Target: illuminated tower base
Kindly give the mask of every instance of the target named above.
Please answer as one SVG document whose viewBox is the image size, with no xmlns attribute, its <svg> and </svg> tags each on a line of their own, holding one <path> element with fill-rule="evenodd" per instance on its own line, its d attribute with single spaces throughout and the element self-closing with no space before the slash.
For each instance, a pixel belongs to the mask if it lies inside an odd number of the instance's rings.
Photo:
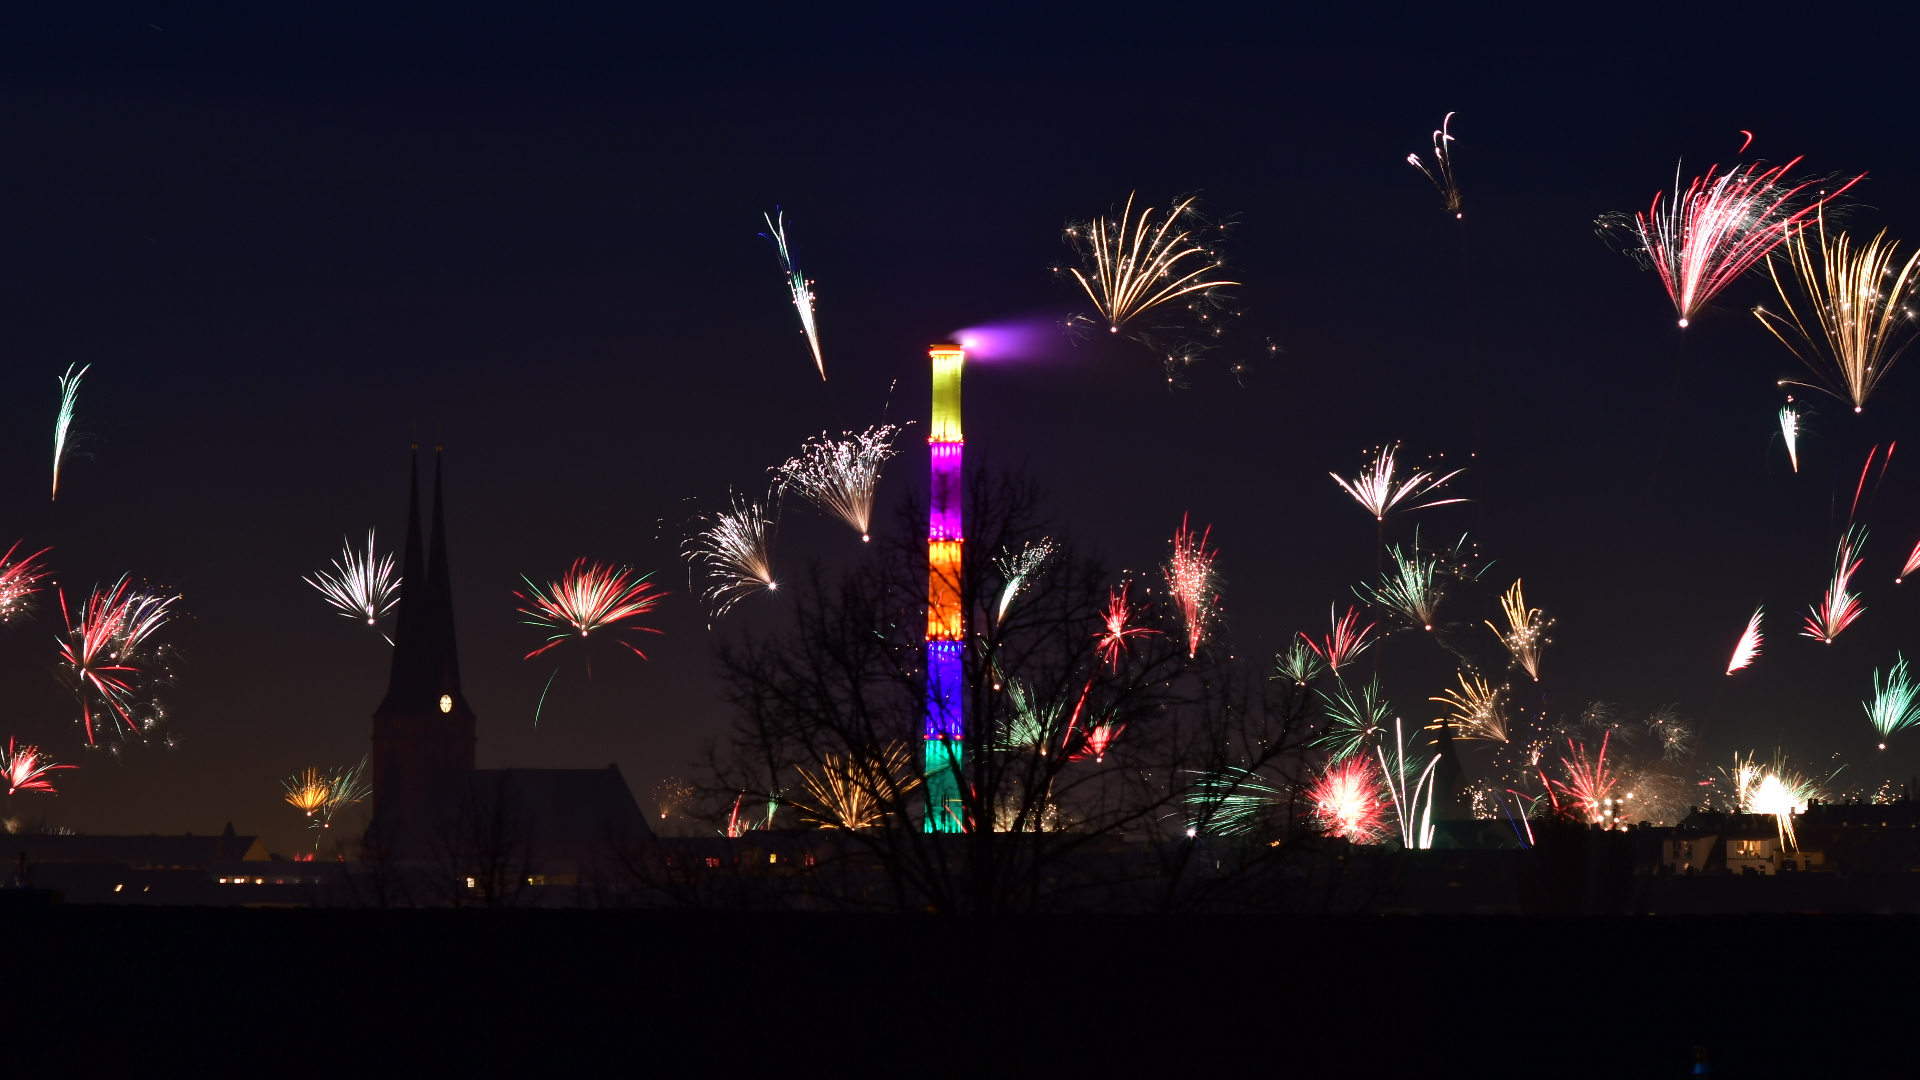
<svg viewBox="0 0 1920 1080">
<path fill-rule="evenodd" d="M 963 437 L 961 433 L 960 384 L 965 352 L 958 346 L 943 344 L 930 347 L 933 374 L 932 419 L 929 441 L 931 466 L 926 653 L 927 695 L 924 770 L 927 798 L 924 828 L 930 832 L 962 832 L 966 824 L 962 784 L 964 773 L 964 613 L 960 590 L 963 543 L 961 499 Z"/>
</svg>

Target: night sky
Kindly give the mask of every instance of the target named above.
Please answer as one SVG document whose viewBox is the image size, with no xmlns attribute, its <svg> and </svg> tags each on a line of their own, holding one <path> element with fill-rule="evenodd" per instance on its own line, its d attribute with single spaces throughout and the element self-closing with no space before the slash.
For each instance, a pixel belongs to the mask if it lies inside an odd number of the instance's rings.
<svg viewBox="0 0 1920 1080">
<path fill-rule="evenodd" d="M 692 7 L 611 18 L 526 5 L 145 6 L 15 12 L 0 50 L 0 325 L 3 542 L 45 546 L 68 594 L 125 572 L 182 594 L 168 749 L 83 755 L 71 697 L 53 678 L 56 606 L 0 630 L 0 727 L 84 767 L 13 812 L 90 832 L 253 831 L 288 853 L 303 842 L 280 778 L 360 758 L 385 684 L 387 646 L 300 581 L 373 525 L 390 549 L 402 540 L 408 445 L 443 440 L 464 687 L 480 718 L 479 764 L 622 768 L 640 799 L 727 729 L 707 624 L 676 553 L 691 515 L 758 484 L 810 433 L 926 417 L 926 344 L 980 323 L 1060 317 L 1074 298 L 1051 274 L 1067 219 L 1193 191 L 1236 224 L 1227 250 L 1242 315 L 1179 393 L 1145 352 L 1100 340 L 1027 362 L 969 365 L 964 399 L 969 460 L 1029 468 L 1055 495 L 1060 523 L 1115 570 L 1151 571 L 1184 512 L 1213 529 L 1236 651 L 1268 656 L 1372 572 L 1374 523 L 1328 480 L 1382 441 L 1405 440 L 1407 459 L 1464 464 L 1475 439 L 1457 225 L 1405 158 L 1454 109 L 1482 374 L 1480 461 L 1457 485 L 1477 502 L 1415 514 L 1429 540 L 1472 529 L 1501 585 L 1517 574 L 1557 623 L 1531 707 L 1673 706 L 1702 727 L 1700 770 L 1751 749 L 1822 772 L 1841 753 L 1844 788 L 1920 771 L 1920 735 L 1879 756 L 1859 707 L 1874 667 L 1920 647 L 1920 584 L 1891 585 L 1920 531 L 1920 437 L 1902 447 L 1869 509 L 1864 618 L 1830 647 L 1797 636 L 1798 614 L 1819 599 L 1866 448 L 1911 432 L 1920 362 L 1895 372 L 1862 418 L 1817 394 L 1800 475 L 1790 474 L 1774 419 L 1794 359 L 1746 312 L 1771 287 L 1745 278 L 1694 323 L 1664 468 L 1652 470 L 1681 344 L 1658 280 L 1594 237 L 1597 213 L 1643 208 L 1684 157 L 1688 175 L 1733 158 L 1746 128 L 1757 155 L 1819 173 L 1868 171 L 1849 225 L 1920 241 L 1920 159 L 1908 124 L 1907 29 L 1872 22 L 1816 49 L 1792 17 L 1550 11 L 1464 17 L 1454 8 L 1300 17 L 1280 6 L 974 10 Z M 547 580 L 580 555 L 654 570 L 670 591 L 646 662 L 608 650 L 561 667 L 538 730 L 531 715 L 552 664 L 520 659 L 542 636 L 513 615 L 519 573 Z M 816 376 L 758 215 L 781 205 L 816 287 L 829 382 Z M 861 558 L 859 541 L 839 522 L 790 512 L 775 557 L 785 580 Z M 1384 654 L 1390 697 L 1419 720 L 1450 671 L 1436 651 L 1397 639 Z M 90 363 L 78 414 L 88 440 L 47 503 L 56 375 Z M 880 530 L 926 472 L 915 433 L 883 484 Z M 1753 671 L 1721 674 L 1747 614 L 1767 603 L 1767 650 Z M 758 597 L 718 630 L 776 627 L 790 600 Z"/>
</svg>

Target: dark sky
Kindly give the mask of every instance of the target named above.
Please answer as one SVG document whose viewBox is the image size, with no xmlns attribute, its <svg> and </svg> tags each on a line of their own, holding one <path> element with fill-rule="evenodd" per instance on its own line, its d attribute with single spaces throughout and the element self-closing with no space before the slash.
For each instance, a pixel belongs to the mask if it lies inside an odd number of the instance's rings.
<svg viewBox="0 0 1920 1080">
<path fill-rule="evenodd" d="M 1732 159 L 1747 128 L 1757 154 L 1819 172 L 1868 170 L 1852 223 L 1920 239 L 1920 163 L 1906 115 L 1907 28 L 1824 18 L 1846 41 L 1800 35 L 1809 15 L 1527 7 L 1469 18 L 1451 6 L 1300 14 L 1283 5 L 972 9 L 693 6 L 610 17 L 530 5 L 130 5 L 14 13 L 0 51 L 0 337 L 5 351 L 0 496 L 27 545 L 45 546 L 69 591 L 127 572 L 182 593 L 170 749 L 83 756 L 70 700 L 51 677 L 57 611 L 0 630 L 4 728 L 81 764 L 55 799 L 16 799 L 14 810 L 92 832 L 241 829 L 292 851 L 301 831 L 278 781 L 300 767 L 357 761 L 385 683 L 384 643 L 328 611 L 301 578 L 370 526 L 399 543 L 409 439 L 446 442 L 453 567 L 468 695 L 479 714 L 482 765 L 621 766 L 641 798 L 728 723 L 711 674 L 711 636 L 675 555 L 687 516 L 761 477 L 811 433 L 878 422 L 896 379 L 889 419 L 925 419 L 926 344 L 969 324 L 1066 310 L 1073 298 L 1050 277 L 1062 223 L 1126 199 L 1194 192 L 1239 223 L 1229 253 L 1244 314 L 1187 391 L 1169 394 L 1151 357 L 1100 344 L 1045 363 L 970 366 L 966 389 L 968 455 L 1031 468 L 1054 492 L 1065 526 L 1119 568 L 1150 568 L 1185 511 L 1214 528 L 1237 647 L 1269 654 L 1371 570 L 1373 525 L 1327 478 L 1385 439 L 1456 461 L 1474 444 L 1456 225 L 1404 158 L 1451 109 L 1468 209 L 1482 374 L 1483 460 L 1463 488 L 1480 502 L 1423 514 L 1430 537 L 1474 527 L 1485 552 L 1557 619 L 1543 682 L 1522 703 L 1676 705 L 1703 727 L 1703 764 L 1778 747 L 1809 767 L 1843 753 L 1852 785 L 1920 770 L 1920 748 L 1876 757 L 1859 706 L 1872 669 L 1915 641 L 1917 595 L 1890 582 L 1920 531 L 1920 439 L 1899 454 L 1867 517 L 1866 616 L 1831 648 L 1796 636 L 1797 613 L 1818 598 L 1865 449 L 1909 429 L 1920 371 L 1897 371 L 1862 419 L 1820 401 L 1800 476 L 1790 475 L 1772 425 L 1791 358 L 1748 314 L 1765 281 L 1743 279 L 1690 329 L 1673 438 L 1650 502 L 1649 479 L 1680 345 L 1659 283 L 1592 235 L 1596 213 L 1642 207 L 1674 172 Z M 552 666 L 520 659 L 540 638 L 513 616 L 517 575 L 555 575 L 578 555 L 655 569 L 670 590 L 648 663 L 605 653 L 593 673 L 563 667 L 537 731 L 531 711 Z M 818 289 L 829 382 L 815 376 L 758 219 L 783 205 Z M 50 507 L 46 495 L 55 375 L 90 362 L 79 413 L 89 441 Z M 843 526 L 793 514 L 777 551 L 783 574 L 860 557 Z M 1391 696 L 1419 717 L 1447 668 L 1396 641 L 1387 668 Z M 1768 649 L 1753 672 L 1720 674 L 1747 613 L 1766 601 Z M 883 486 L 883 503 L 903 499 L 925 471 L 913 438 Z M 760 598 L 722 632 L 778 619 L 782 602 Z"/>
</svg>

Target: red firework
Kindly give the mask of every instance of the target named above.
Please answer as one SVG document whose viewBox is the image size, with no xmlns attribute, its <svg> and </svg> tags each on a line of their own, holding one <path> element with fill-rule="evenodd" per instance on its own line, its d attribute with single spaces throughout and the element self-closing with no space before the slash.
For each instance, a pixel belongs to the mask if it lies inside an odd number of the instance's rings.
<svg viewBox="0 0 1920 1080">
<path fill-rule="evenodd" d="M 69 627 L 66 640 L 60 644 L 60 657 L 74 682 L 82 710 L 82 720 L 89 745 L 98 745 L 93 699 L 99 699 L 102 721 L 116 720 L 133 734 L 145 726 L 132 715 L 139 704 L 137 680 L 153 671 L 146 662 L 144 644 L 170 617 L 169 607 L 177 598 L 130 591 L 130 581 L 123 575 L 110 589 L 94 588 L 75 623 L 61 590 L 59 597 L 63 618 Z"/>
<path fill-rule="evenodd" d="M 1331 766 L 1308 788 L 1308 796 L 1314 805 L 1313 816 L 1330 836 L 1345 838 L 1356 843 L 1372 843 L 1386 833 L 1379 780 L 1371 762 L 1359 755 Z"/>
<path fill-rule="evenodd" d="M 1094 636 L 1098 639 L 1097 652 L 1102 661 L 1111 665 L 1112 671 L 1117 674 L 1120 659 L 1128 652 L 1128 638 L 1145 635 L 1158 635 L 1158 631 L 1143 627 L 1128 625 L 1133 613 L 1128 597 L 1131 582 L 1123 582 L 1119 588 L 1110 590 L 1109 604 L 1102 614 L 1105 629 Z"/>
<path fill-rule="evenodd" d="M 1218 551 L 1207 547 L 1210 525 L 1197 539 L 1191 534 L 1187 516 L 1183 514 L 1183 522 L 1173 541 L 1173 556 L 1163 570 L 1170 592 L 1180 613 L 1185 629 L 1190 658 L 1197 654 L 1197 650 L 1217 612 L 1216 580 L 1212 566 Z"/>
<path fill-rule="evenodd" d="M 14 562 L 13 555 L 22 541 L 16 541 L 0 559 L 0 622 L 6 622 L 24 609 L 26 599 L 38 591 L 37 584 L 48 576 L 49 571 L 36 560 L 52 549 L 47 548 Z"/>
<path fill-rule="evenodd" d="M 1578 816 L 1593 824 L 1612 824 L 1611 795 L 1619 780 L 1608 768 L 1605 760 L 1610 732 L 1604 734 L 1598 756 L 1590 759 L 1584 743 L 1568 740 L 1571 757 L 1561 758 L 1561 769 L 1567 778 L 1565 782 L 1549 779 L 1543 770 L 1540 774 L 1556 811 L 1567 816 Z"/>
<path fill-rule="evenodd" d="M 1834 572 L 1828 588 L 1822 599 L 1803 620 L 1803 635 L 1829 644 L 1865 611 L 1860 596 L 1850 592 L 1850 581 L 1863 562 L 1859 553 L 1867 534 L 1857 527 L 1850 527 L 1838 543 Z"/>
<path fill-rule="evenodd" d="M 1370 624 L 1356 632 L 1358 609 L 1351 606 L 1344 617 L 1334 619 L 1330 604 L 1330 632 L 1323 643 L 1317 643 L 1304 632 L 1298 634 L 1313 651 L 1321 657 L 1331 671 L 1335 672 L 1366 650 L 1372 643 L 1366 638 L 1376 624 Z"/>
<path fill-rule="evenodd" d="M 531 592 L 514 594 L 528 605 L 518 610 L 529 618 L 524 623 L 553 631 L 546 644 L 526 655 L 528 660 L 576 637 L 584 641 L 597 632 L 618 642 L 645 660 L 645 653 L 621 635 L 635 632 L 662 633 L 657 629 L 628 623 L 632 619 L 653 609 L 666 594 L 654 591 L 648 575 L 634 576 L 634 571 L 625 566 L 611 567 L 578 558 L 567 573 L 544 591 L 523 576 Z"/>
<path fill-rule="evenodd" d="M 16 747 L 14 738 L 10 737 L 6 765 L 6 779 L 9 796 L 21 791 L 42 791 L 52 795 L 57 793 L 47 774 L 54 770 L 78 768 L 77 766 L 56 764 L 50 756 L 42 754 L 37 746 Z"/>
</svg>

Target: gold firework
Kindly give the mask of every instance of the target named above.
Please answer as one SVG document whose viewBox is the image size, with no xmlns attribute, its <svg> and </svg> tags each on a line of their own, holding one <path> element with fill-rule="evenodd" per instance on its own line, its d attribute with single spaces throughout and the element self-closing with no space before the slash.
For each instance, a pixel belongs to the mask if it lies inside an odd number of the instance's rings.
<svg viewBox="0 0 1920 1080">
<path fill-rule="evenodd" d="M 1452 722 L 1461 737 L 1507 742 L 1509 738 L 1502 699 L 1508 687 L 1492 687 L 1484 677 L 1460 672 L 1457 676 L 1460 690 L 1446 689 L 1442 695 L 1428 699 L 1450 706 L 1453 711 L 1443 722 Z"/>
<path fill-rule="evenodd" d="M 1769 259 L 1769 271 L 1785 310 L 1783 315 L 1755 306 L 1754 315 L 1821 380 L 1812 385 L 1852 404 L 1858 414 L 1892 365 L 1913 341 L 1917 325 L 1908 301 L 1920 286 L 1920 251 L 1895 268 L 1896 241 L 1887 241 L 1884 229 L 1856 252 L 1845 232 L 1829 240 L 1822 217 L 1813 242 L 1802 230 L 1785 241 L 1786 258 L 1798 288 L 1790 289 Z"/>
<path fill-rule="evenodd" d="M 1518 578 L 1501 599 L 1502 609 L 1508 623 L 1508 629 L 1503 631 L 1489 620 L 1487 624 L 1499 637 L 1511 654 L 1514 661 L 1522 666 L 1535 681 L 1539 681 L 1539 670 L 1542 648 L 1551 641 L 1544 635 L 1551 622 L 1540 610 L 1527 607 L 1522 591 L 1522 582 Z"/>
<path fill-rule="evenodd" d="M 792 801 L 803 816 L 825 828 L 863 829 L 879 825 L 903 795 L 919 785 L 921 779 L 911 776 L 912 754 L 904 744 L 895 743 L 867 756 L 851 753 L 843 755 L 822 754 L 818 775 L 801 766 L 798 770 L 802 783 L 812 802 Z"/>
<path fill-rule="evenodd" d="M 1156 221 L 1154 208 L 1146 208 L 1137 220 L 1130 215 L 1134 197 L 1131 193 L 1118 223 L 1103 217 L 1067 228 L 1066 239 L 1082 256 L 1088 271 L 1071 270 L 1114 334 L 1132 319 L 1167 302 L 1187 296 L 1210 300 L 1213 289 L 1240 284 L 1212 276 L 1223 266 L 1217 255 L 1198 241 L 1194 230 L 1181 224 L 1197 219 L 1192 196 L 1181 201 Z"/>
<path fill-rule="evenodd" d="M 302 811 L 309 817 L 327 806 L 332 799 L 333 787 L 331 780 L 322 776 L 317 768 L 308 768 L 285 781 L 286 801 Z"/>
</svg>

